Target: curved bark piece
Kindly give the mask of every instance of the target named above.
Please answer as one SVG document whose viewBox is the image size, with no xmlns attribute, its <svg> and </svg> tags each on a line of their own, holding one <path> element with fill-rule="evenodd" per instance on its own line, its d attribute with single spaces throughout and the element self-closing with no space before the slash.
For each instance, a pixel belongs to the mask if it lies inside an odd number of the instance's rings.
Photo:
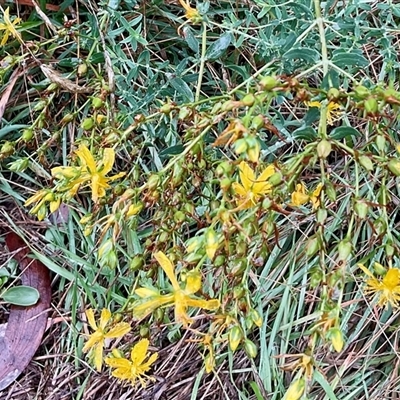
<svg viewBox="0 0 400 400">
<path fill-rule="evenodd" d="M 28 258 L 29 249 L 21 238 L 13 232 L 6 235 L 6 243 L 9 250 L 13 252 L 17 251 L 13 258 L 18 262 L 21 273 L 21 278 L 22 284 L 36 288 L 40 294 L 40 298 L 37 304 L 27 307 L 12 306 L 10 312 L 7 326 L 4 337 L 0 337 L 0 390 L 4 389 L 12 383 L 28 365 L 33 357 L 41 342 L 46 326 L 48 314 L 47 309 L 49 308 L 51 300 L 51 285 L 49 271 L 40 261 Z"/>
</svg>

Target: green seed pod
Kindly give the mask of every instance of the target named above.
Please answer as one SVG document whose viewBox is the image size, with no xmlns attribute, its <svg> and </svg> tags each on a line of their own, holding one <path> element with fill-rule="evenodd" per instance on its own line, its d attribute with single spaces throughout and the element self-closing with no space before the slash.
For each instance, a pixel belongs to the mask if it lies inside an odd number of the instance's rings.
<svg viewBox="0 0 400 400">
<path fill-rule="evenodd" d="M 331 143 L 327 140 L 325 139 L 323 139 L 318 143 L 317 148 L 317 153 L 320 158 L 325 159 L 328 157 L 331 152 L 332 148 L 332 147 Z"/>
<path fill-rule="evenodd" d="M 226 257 L 224 255 L 220 254 L 214 260 L 213 265 L 218 268 L 224 265 L 226 261 Z"/>
<path fill-rule="evenodd" d="M 279 85 L 279 82 L 275 77 L 271 76 L 265 76 L 267 77 L 263 77 L 260 81 L 260 86 L 266 91 L 270 91 Z"/>
<path fill-rule="evenodd" d="M 255 98 L 253 94 L 249 93 L 250 94 L 245 95 L 243 99 L 242 100 L 243 105 L 250 107 L 255 103 Z"/>
<path fill-rule="evenodd" d="M 253 309 L 251 309 L 249 313 L 249 315 L 251 319 L 257 327 L 261 327 L 262 325 L 263 320 L 261 316 L 260 315 L 257 310 Z"/>
<path fill-rule="evenodd" d="M 242 154 L 248 150 L 249 146 L 248 145 L 248 141 L 245 139 L 247 138 L 243 138 L 236 140 L 236 142 L 234 144 L 235 153 L 239 155 Z"/>
<path fill-rule="evenodd" d="M 99 109 L 103 107 L 104 106 L 104 102 L 101 98 L 97 97 L 93 97 L 95 98 L 92 98 L 92 107 L 95 109 Z"/>
<path fill-rule="evenodd" d="M 33 129 L 27 128 L 29 129 L 24 129 L 22 133 L 21 138 L 24 142 L 29 142 L 33 137 L 34 136 Z"/>
<path fill-rule="evenodd" d="M 331 182 L 327 180 L 326 182 L 325 180 L 324 189 L 326 194 L 329 200 L 330 200 L 333 202 L 335 202 L 337 197 L 335 188 Z"/>
<path fill-rule="evenodd" d="M 387 166 L 390 171 L 396 176 L 400 176 L 400 160 L 396 159 L 392 159 L 388 162 Z"/>
<path fill-rule="evenodd" d="M 173 218 L 175 222 L 179 224 L 183 223 L 186 219 L 186 214 L 181 211 L 176 211 Z"/>
<path fill-rule="evenodd" d="M 320 243 L 317 237 L 313 237 L 308 239 L 305 249 L 306 255 L 309 257 L 313 256 L 316 252 L 320 250 Z"/>
<path fill-rule="evenodd" d="M 365 168 L 366 170 L 370 172 L 374 169 L 372 161 L 370 157 L 363 155 L 359 157 L 358 160 L 361 166 Z"/>
<path fill-rule="evenodd" d="M 273 203 L 267 196 L 263 201 L 262 204 L 262 208 L 265 210 L 269 210 L 271 207 Z"/>
<path fill-rule="evenodd" d="M 258 350 L 256 344 L 251 341 L 252 340 L 246 339 L 244 343 L 244 347 L 247 355 L 251 358 L 255 358 L 257 356 L 258 352 Z"/>
<path fill-rule="evenodd" d="M 313 271 L 310 277 L 310 287 L 313 289 L 317 288 L 321 283 L 323 278 L 322 270 L 318 269 L 314 271 Z"/>
<path fill-rule="evenodd" d="M 237 286 L 235 286 L 233 290 L 233 298 L 237 300 L 243 298 L 245 296 L 246 292 L 245 288 L 241 285 Z"/>
<path fill-rule="evenodd" d="M 42 111 L 45 107 L 46 109 L 47 103 L 48 105 L 47 101 L 43 100 L 39 100 L 35 105 L 33 108 L 34 111 Z"/>
<path fill-rule="evenodd" d="M 268 181 L 271 185 L 276 186 L 277 186 L 282 182 L 283 178 L 282 173 L 280 171 L 276 171 L 269 179 L 268 177 Z"/>
<path fill-rule="evenodd" d="M 247 267 L 247 262 L 246 258 L 239 258 L 232 261 L 229 266 L 229 271 L 230 275 L 232 275 L 236 277 L 238 276 L 242 276 Z"/>
<path fill-rule="evenodd" d="M 251 124 L 251 127 L 257 130 L 258 130 L 264 127 L 264 119 L 262 115 L 258 115 L 254 117 Z"/>
<path fill-rule="evenodd" d="M 155 189 L 159 186 L 160 180 L 160 176 L 157 174 L 151 174 L 148 179 L 147 182 L 147 186 L 151 191 L 151 189 Z"/>
<path fill-rule="evenodd" d="M 354 210 L 356 215 L 361 219 L 365 219 L 367 215 L 369 210 L 369 206 L 368 205 L 364 200 L 360 199 L 356 199 L 354 203 Z"/>
<path fill-rule="evenodd" d="M 332 345 L 336 352 L 341 352 L 343 348 L 344 344 L 343 335 L 341 331 L 337 328 L 330 328 L 327 335 L 328 336 L 332 344 Z"/>
<path fill-rule="evenodd" d="M 139 333 L 140 337 L 144 338 L 148 338 L 150 335 L 150 331 L 148 326 L 146 325 L 141 325 L 140 328 Z"/>
<path fill-rule="evenodd" d="M 129 267 L 130 271 L 136 271 L 142 268 L 144 264 L 144 260 L 143 256 L 138 256 L 140 255 L 136 256 L 131 260 Z"/>
<path fill-rule="evenodd" d="M 63 125 L 73 121 L 75 117 L 75 115 L 71 113 L 67 113 L 69 114 L 65 114 L 63 118 L 61 119 L 60 124 L 62 124 Z"/>
<path fill-rule="evenodd" d="M 217 166 L 216 170 L 216 174 L 219 176 L 227 176 L 231 174 L 233 168 L 232 164 L 228 161 L 223 161 Z"/>
<path fill-rule="evenodd" d="M 339 99 L 340 95 L 340 91 L 336 88 L 330 88 L 328 91 L 327 96 L 328 100 L 333 101 L 335 101 Z"/>
<path fill-rule="evenodd" d="M 371 96 L 365 100 L 364 103 L 364 108 L 367 113 L 368 114 L 373 115 L 377 113 L 378 111 L 378 103 L 376 98 Z"/>
<path fill-rule="evenodd" d="M 393 257 L 395 253 L 395 247 L 393 245 L 392 241 L 388 241 L 385 245 L 385 252 L 387 257 Z"/>
<path fill-rule="evenodd" d="M 95 126 L 95 122 L 93 118 L 89 117 L 84 119 L 81 124 L 81 128 L 83 128 L 85 130 L 90 130 Z"/>
<path fill-rule="evenodd" d="M 354 89 L 355 96 L 359 99 L 362 100 L 366 99 L 371 94 L 369 89 L 364 86 L 360 85 L 355 88 Z"/>
<path fill-rule="evenodd" d="M 171 112 L 173 108 L 171 104 L 167 103 L 165 104 L 164 104 L 160 107 L 159 111 L 164 114 L 167 115 L 169 115 Z"/>
<path fill-rule="evenodd" d="M 227 192 L 230 188 L 232 184 L 232 180 L 229 178 L 225 178 L 220 181 L 220 183 L 221 189 L 225 192 Z"/>
<path fill-rule="evenodd" d="M 338 259 L 341 261 L 346 261 L 350 255 L 352 251 L 352 246 L 351 242 L 347 239 L 343 239 L 338 245 Z"/>
<path fill-rule="evenodd" d="M 56 91 L 59 87 L 58 84 L 55 83 L 51 83 L 46 89 L 47 92 L 52 92 Z"/>
<path fill-rule="evenodd" d="M 243 338 L 242 330 L 239 326 L 235 325 L 234 327 L 230 329 L 228 337 L 229 346 L 232 352 L 235 352 Z"/>
<path fill-rule="evenodd" d="M 376 142 L 377 147 L 380 152 L 384 152 L 386 147 L 386 138 L 382 135 L 378 135 L 375 140 Z"/>
<path fill-rule="evenodd" d="M 11 155 L 14 151 L 15 147 L 15 143 L 8 141 L 6 141 L 2 146 L 0 150 L 0 155 L 2 156 L 6 156 Z"/>
</svg>

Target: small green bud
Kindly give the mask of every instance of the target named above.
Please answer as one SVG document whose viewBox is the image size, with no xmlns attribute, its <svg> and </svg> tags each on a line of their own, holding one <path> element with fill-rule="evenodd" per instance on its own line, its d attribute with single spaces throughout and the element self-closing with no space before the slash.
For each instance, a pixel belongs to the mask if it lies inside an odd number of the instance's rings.
<svg viewBox="0 0 400 400">
<path fill-rule="evenodd" d="M 69 114 L 63 115 L 65 116 L 61 119 L 60 124 L 62 124 L 63 125 L 73 121 L 75 117 L 75 115 L 71 113 L 67 113 Z"/>
<path fill-rule="evenodd" d="M 378 275 L 383 276 L 387 273 L 387 269 L 384 266 L 377 262 L 375 262 L 373 266 L 375 271 Z"/>
<path fill-rule="evenodd" d="M 344 261 L 346 261 L 350 255 L 352 251 L 352 246 L 351 242 L 347 239 L 345 239 L 341 241 L 338 246 L 338 256 L 339 260 Z"/>
<path fill-rule="evenodd" d="M 242 100 L 243 105 L 250 107 L 255 103 L 255 98 L 253 94 L 249 93 L 250 94 L 245 95 L 243 99 Z"/>
<path fill-rule="evenodd" d="M 255 358 L 257 356 L 258 350 L 256 344 L 254 344 L 251 340 L 247 339 L 246 338 L 244 345 L 245 350 L 247 355 L 251 358 Z"/>
<path fill-rule="evenodd" d="M 240 327 L 237 325 L 230 329 L 228 337 L 229 345 L 230 348 L 232 352 L 235 352 L 243 337 L 242 331 Z"/>
<path fill-rule="evenodd" d="M 382 135 L 378 135 L 375 140 L 376 142 L 377 147 L 380 152 L 381 152 L 385 151 L 386 143 L 386 138 Z"/>
<path fill-rule="evenodd" d="M 326 222 L 327 216 L 327 210 L 324 208 L 318 208 L 317 212 L 316 217 L 317 222 L 322 225 Z"/>
<path fill-rule="evenodd" d="M 260 81 L 260 86 L 266 91 L 270 91 L 279 85 L 279 82 L 275 77 L 271 76 L 265 76 L 267 77 L 263 77 Z"/>
<path fill-rule="evenodd" d="M 28 129 L 24 129 L 22 133 L 21 138 L 24 142 L 29 142 L 33 137 L 34 136 L 33 129 L 27 128 Z"/>
<path fill-rule="evenodd" d="M 369 206 L 368 205 L 365 201 L 361 199 L 357 199 L 354 204 L 354 210 L 356 215 L 361 219 L 365 219 L 367 215 L 369 210 Z"/>
<path fill-rule="evenodd" d="M 373 165 L 371 158 L 367 156 L 363 155 L 359 157 L 358 160 L 361 166 L 365 168 L 367 171 L 371 172 L 373 169 L 374 168 Z"/>
<path fill-rule="evenodd" d="M 264 123 L 264 119 L 262 115 L 258 115 L 254 117 L 251 124 L 251 127 L 257 130 L 258 130 L 264 127 L 265 121 Z"/>
<path fill-rule="evenodd" d="M 151 174 L 148 179 L 147 182 L 147 187 L 150 189 L 155 189 L 159 186 L 160 180 L 160 176 L 157 174 Z"/>
<path fill-rule="evenodd" d="M 183 223 L 184 222 L 186 218 L 185 213 L 184 213 L 181 211 L 176 211 L 174 214 L 174 221 L 179 224 Z"/>
<path fill-rule="evenodd" d="M 136 271 L 142 268 L 144 264 L 144 260 L 143 257 L 138 255 L 133 258 L 130 263 L 129 268 L 132 271 Z"/>
<path fill-rule="evenodd" d="M 276 171 L 269 179 L 268 177 L 268 181 L 271 185 L 275 186 L 278 186 L 282 181 L 282 173 L 280 171 Z"/>
<path fill-rule="evenodd" d="M 367 113 L 372 115 L 377 113 L 378 111 L 378 103 L 376 98 L 371 96 L 365 100 L 364 103 L 364 108 Z"/>
<path fill-rule="evenodd" d="M 229 178 L 225 178 L 220 181 L 220 183 L 221 189 L 225 192 L 229 190 L 232 184 L 232 180 Z"/>
<path fill-rule="evenodd" d="M 29 163 L 29 162 L 28 158 L 21 158 L 9 164 L 8 165 L 9 170 L 16 172 L 22 172 L 28 167 Z"/>
<path fill-rule="evenodd" d="M 326 159 L 329 155 L 331 153 L 332 147 L 331 143 L 328 140 L 324 139 L 323 139 L 318 143 L 317 148 L 317 153 L 320 158 Z"/>
<path fill-rule="evenodd" d="M 95 122 L 93 118 L 89 117 L 84 119 L 81 124 L 81 128 L 83 128 L 85 130 L 90 130 L 95 126 Z"/>
<path fill-rule="evenodd" d="M 39 100 L 35 105 L 33 108 L 34 111 L 42 111 L 45 107 L 46 109 L 47 103 L 47 101 L 43 100 Z"/>
<path fill-rule="evenodd" d="M 388 169 L 396 176 L 400 176 L 400 160 L 396 159 L 391 159 L 387 165 Z"/>
<path fill-rule="evenodd" d="M 235 152 L 235 153 L 239 155 L 242 154 L 247 151 L 249 147 L 248 144 L 247 138 L 243 138 L 236 140 L 234 144 Z"/>
<path fill-rule="evenodd" d="M 97 97 L 93 97 L 95 98 L 92 98 L 92 107 L 95 109 L 99 109 L 103 107 L 104 106 L 104 102 L 101 98 Z"/>
<path fill-rule="evenodd" d="M 5 156 L 11 155 L 14 151 L 15 147 L 14 148 L 15 144 L 13 142 L 7 141 L 2 145 L 2 146 L 0 150 L 0 155 Z"/>
<path fill-rule="evenodd" d="M 216 174 L 219 176 L 224 176 L 229 175 L 232 171 L 232 164 L 228 161 L 223 161 L 217 166 L 216 170 Z"/>
<path fill-rule="evenodd" d="M 317 237 L 312 237 L 308 239 L 305 249 L 306 255 L 309 257 L 313 256 L 320 248 L 320 243 Z"/>
<path fill-rule="evenodd" d="M 169 115 L 171 112 L 173 108 L 171 104 L 167 103 L 165 104 L 164 104 L 160 107 L 159 111 L 164 114 L 167 115 Z"/>
<path fill-rule="evenodd" d="M 354 88 L 354 92 L 357 98 L 363 100 L 370 96 L 370 90 L 364 86 L 361 85 Z"/>
<path fill-rule="evenodd" d="M 328 90 L 327 97 L 330 101 L 335 101 L 339 99 L 340 95 L 340 91 L 336 88 L 331 88 Z"/>
<path fill-rule="evenodd" d="M 336 191 L 333 185 L 330 181 L 326 180 L 324 185 L 324 189 L 327 196 L 330 201 L 335 202 L 337 197 Z"/>
</svg>

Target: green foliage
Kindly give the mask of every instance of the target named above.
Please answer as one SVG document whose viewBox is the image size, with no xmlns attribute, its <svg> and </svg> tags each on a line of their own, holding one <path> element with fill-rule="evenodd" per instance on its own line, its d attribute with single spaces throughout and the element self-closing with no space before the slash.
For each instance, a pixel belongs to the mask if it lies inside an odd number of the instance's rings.
<svg viewBox="0 0 400 400">
<path fill-rule="evenodd" d="M 35 11 L 16 25 L 23 42 L 12 35 L 0 50 L 3 93 L 12 90 L 0 127 L 2 191 L 32 217 L 47 221 L 43 248 L 33 252 L 55 274 L 64 309 L 70 311 L 76 331 L 64 329 L 69 345 L 81 358 L 78 310 L 110 308 L 131 323 L 135 336 L 148 337 L 153 346 L 161 350 L 185 337 L 198 344 L 201 361 L 191 398 L 203 393 L 200 382 L 207 382 L 207 374 L 229 369 L 227 376 L 234 384 L 227 397 L 280 399 L 293 393 L 321 399 L 378 398 L 397 387 L 392 372 L 398 327 L 390 316 L 391 307 L 396 307 L 400 278 L 397 274 L 399 244 L 397 199 L 400 164 L 398 139 L 400 94 L 397 86 L 399 64 L 395 47 L 400 7 L 390 2 L 339 2 L 310 0 L 279 2 L 256 0 L 253 4 L 228 2 L 184 3 L 119 1 L 91 2 L 80 10 L 78 22 L 64 23 L 60 13 L 50 13 L 50 28 Z M 194 324 L 187 330 L 173 318 L 187 308 L 186 300 L 192 302 L 187 311 Z M 164 253 L 173 267 L 173 274 L 154 259 Z M 8 224 L 22 234 L 12 217 L 8 215 Z M 122 354 L 132 347 L 128 340 L 122 342 Z M 22 79 L 21 69 L 33 79 Z M 237 371 L 247 371 L 244 380 Z"/>
</svg>

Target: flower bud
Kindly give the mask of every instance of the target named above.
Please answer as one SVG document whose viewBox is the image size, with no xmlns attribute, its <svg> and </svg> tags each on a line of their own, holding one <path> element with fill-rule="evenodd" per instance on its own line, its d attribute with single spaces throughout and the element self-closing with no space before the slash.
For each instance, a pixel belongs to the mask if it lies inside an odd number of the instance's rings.
<svg viewBox="0 0 400 400">
<path fill-rule="evenodd" d="M 375 271 L 378 275 L 383 276 L 387 273 L 387 269 L 384 266 L 377 262 L 375 262 L 373 266 Z"/>
<path fill-rule="evenodd" d="M 262 325 L 263 320 L 261 316 L 260 315 L 257 310 L 253 309 L 251 309 L 249 315 L 251 319 L 257 327 L 261 327 Z"/>
<path fill-rule="evenodd" d="M 283 400 L 299 400 L 302 396 L 304 392 L 305 388 L 305 380 L 306 379 L 302 378 L 291 383 L 290 387 L 287 391 Z"/>
<path fill-rule="evenodd" d="M 86 75 L 88 70 L 88 68 L 86 64 L 84 63 L 80 64 L 79 64 L 77 69 L 77 73 L 78 77 L 82 77 Z"/>
<path fill-rule="evenodd" d="M 165 104 L 164 104 L 160 107 L 159 111 L 164 114 L 167 115 L 169 115 L 172 110 L 172 105 L 168 103 Z"/>
<path fill-rule="evenodd" d="M 207 256 L 212 260 L 219 246 L 219 243 L 218 236 L 214 230 L 213 228 L 208 228 L 205 234 L 205 247 Z"/>
<path fill-rule="evenodd" d="M 258 350 L 256 344 L 254 344 L 251 340 L 247 339 L 246 338 L 244 345 L 245 350 L 247 355 L 251 358 L 255 358 L 257 356 Z"/>
<path fill-rule="evenodd" d="M 159 185 L 160 180 L 160 176 L 157 174 L 151 174 L 148 179 L 147 181 L 147 185 L 149 189 L 156 189 Z"/>
<path fill-rule="evenodd" d="M 361 166 L 363 166 L 367 171 L 371 172 L 373 169 L 373 164 L 371 158 L 367 156 L 363 155 L 359 157 L 358 160 Z"/>
<path fill-rule="evenodd" d="M 14 151 L 14 143 L 9 141 L 6 141 L 2 146 L 0 150 L 0 155 L 3 156 L 7 156 L 11 155 Z"/>
<path fill-rule="evenodd" d="M 253 94 L 249 93 L 250 94 L 245 95 L 242 100 L 241 99 L 243 105 L 250 107 L 255 103 L 255 98 Z"/>
<path fill-rule="evenodd" d="M 356 215 L 361 219 L 365 219 L 367 215 L 369 210 L 369 206 L 368 205 L 365 201 L 361 199 L 357 199 L 354 204 L 354 210 Z"/>
<path fill-rule="evenodd" d="M 370 90 L 364 86 L 360 85 L 355 88 L 354 87 L 354 92 L 357 98 L 362 100 L 367 98 L 370 94 Z"/>
<path fill-rule="evenodd" d="M 396 159 L 391 159 L 387 165 L 388 169 L 396 176 L 400 176 L 400 160 Z"/>
<path fill-rule="evenodd" d="M 103 107 L 104 106 L 104 102 L 101 98 L 97 97 L 93 97 L 92 100 L 92 107 L 95 109 L 99 109 Z"/>
<path fill-rule="evenodd" d="M 21 138 L 24 142 L 28 142 L 32 139 L 34 134 L 32 129 L 28 128 L 29 129 L 24 129 L 22 133 Z"/>
<path fill-rule="evenodd" d="M 129 267 L 130 271 L 136 271 L 142 268 L 144 264 L 144 261 L 143 256 L 138 256 L 140 255 L 136 256 L 131 260 Z"/>
<path fill-rule="evenodd" d="M 29 162 L 28 158 L 20 158 L 22 159 L 17 159 L 17 160 L 9 164 L 8 165 L 9 170 L 16 172 L 22 172 L 28 167 L 29 163 Z"/>
<path fill-rule="evenodd" d="M 320 248 L 320 244 L 318 238 L 316 237 L 312 237 L 308 239 L 305 249 L 306 255 L 309 257 L 313 256 Z"/>
<path fill-rule="evenodd" d="M 341 331 L 337 328 L 330 328 L 327 334 L 332 344 L 332 345 L 336 352 L 341 352 L 343 348 L 344 344 L 343 335 Z"/>
<path fill-rule="evenodd" d="M 351 242 L 347 239 L 345 239 L 341 241 L 338 246 L 338 259 L 345 262 L 350 255 L 352 251 L 352 246 Z"/>
<path fill-rule="evenodd" d="M 230 329 L 228 337 L 229 345 L 230 348 L 232 352 L 235 352 L 243 337 L 242 331 L 240 327 L 236 325 L 234 327 Z"/>
<path fill-rule="evenodd" d="M 264 127 L 264 119 L 262 115 L 258 115 L 254 117 L 251 124 L 251 127 L 257 130 L 258 130 Z"/>
<path fill-rule="evenodd" d="M 332 149 L 332 145 L 331 144 L 328 140 L 324 139 L 323 139 L 318 143 L 317 148 L 317 153 L 319 157 L 324 159 L 328 157 Z"/>
<path fill-rule="evenodd" d="M 272 76 L 266 76 L 261 79 L 260 82 L 259 81 L 261 87 L 266 91 L 270 91 L 279 85 L 279 81 L 274 77 Z"/>
<path fill-rule="evenodd" d="M 85 130 L 90 130 L 95 126 L 95 122 L 93 118 L 89 117 L 84 119 L 81 124 L 81 128 Z"/>
<path fill-rule="evenodd" d="M 335 101 L 339 99 L 340 95 L 340 91 L 336 88 L 330 88 L 328 91 L 327 96 L 328 100 L 333 101 Z"/>
<path fill-rule="evenodd" d="M 367 113 L 368 114 L 373 115 L 377 113 L 378 111 L 378 103 L 376 98 L 371 96 L 365 100 L 364 103 L 364 108 Z"/>
<path fill-rule="evenodd" d="M 379 151 L 381 152 L 385 151 L 386 144 L 386 140 L 384 136 L 382 135 L 378 135 L 376 138 L 376 144 Z"/>
<path fill-rule="evenodd" d="M 278 186 L 282 181 L 282 173 L 280 171 L 276 171 L 269 179 L 268 177 L 268 182 L 273 186 Z"/>
</svg>

